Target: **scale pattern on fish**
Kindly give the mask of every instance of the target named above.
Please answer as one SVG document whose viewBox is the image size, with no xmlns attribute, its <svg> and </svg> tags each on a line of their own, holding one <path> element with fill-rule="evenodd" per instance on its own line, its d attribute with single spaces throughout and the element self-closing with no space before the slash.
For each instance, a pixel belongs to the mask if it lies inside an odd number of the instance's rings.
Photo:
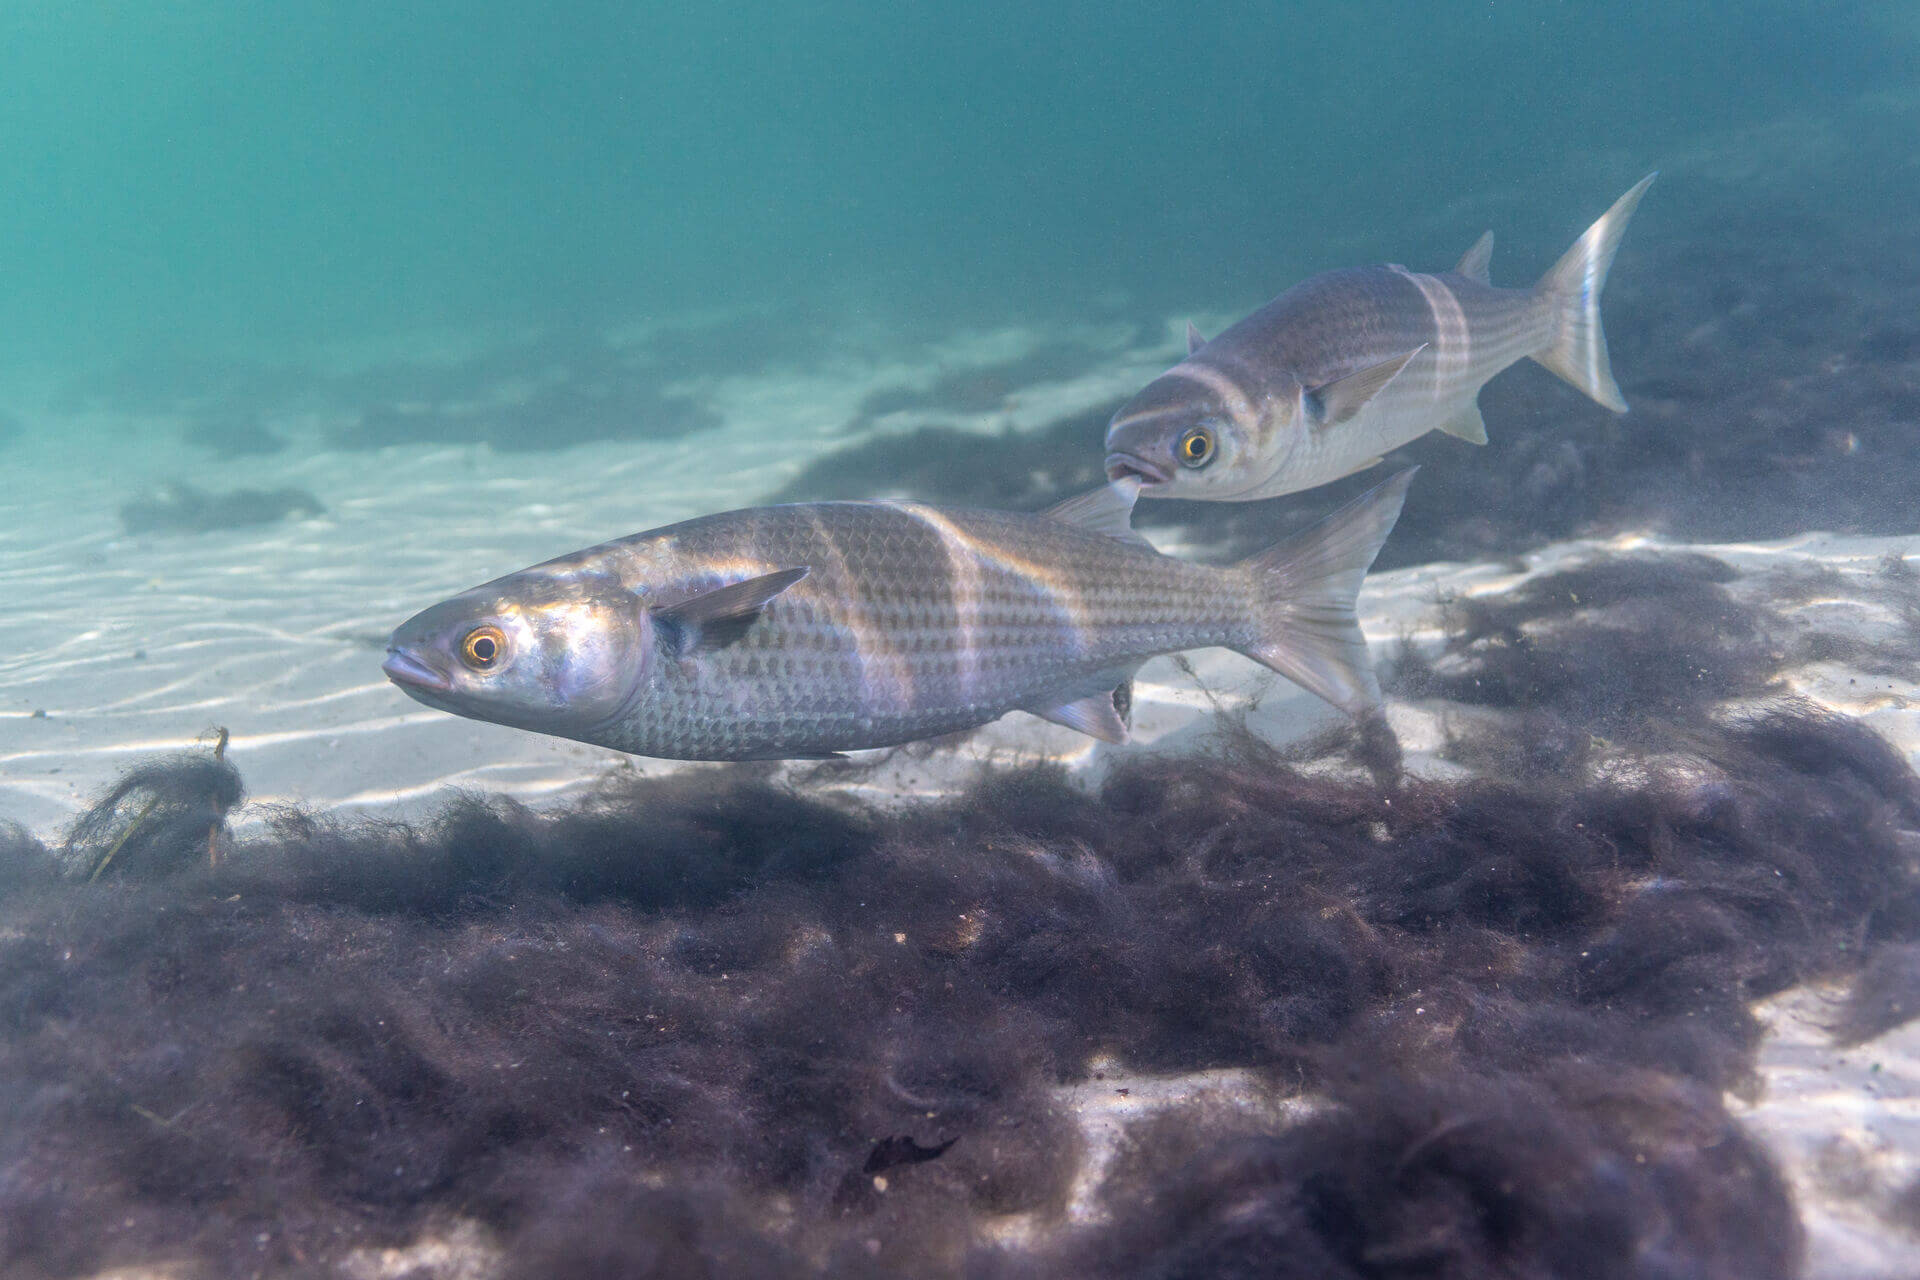
<svg viewBox="0 0 1920 1280">
<path fill-rule="evenodd" d="M 1412 472 L 1397 476 L 1305 532 L 1234 566 L 1207 566 L 1161 555 L 1126 527 L 1138 485 L 1125 480 L 1035 515 L 890 502 L 840 502 L 756 508 L 703 517 L 584 550 L 488 583 L 422 611 L 394 632 L 384 669 L 410 696 L 439 709 L 649 756 L 717 760 L 807 757 L 902 743 L 975 727 L 1021 708 L 1113 742 L 1126 741 L 1130 678 L 1151 656 L 1220 645 L 1255 658 L 1351 713 L 1378 705 L 1379 690 L 1353 608 L 1361 580 L 1398 516 Z"/>
<path fill-rule="evenodd" d="M 1189 357 L 1147 386 L 1114 414 L 1107 433 L 1107 474 L 1141 479 L 1145 497 L 1249 501 L 1311 488 L 1374 464 L 1387 452 L 1436 428 L 1478 445 L 1487 441 L 1476 395 L 1489 379 L 1523 358 L 1532 358 L 1616 413 L 1627 409 L 1611 371 L 1599 310 L 1601 293 L 1624 230 L 1654 175 L 1649 175 L 1618 200 L 1532 289 L 1501 289 L 1490 285 L 1491 232 L 1484 234 L 1450 273 L 1422 274 L 1394 265 L 1337 270 L 1304 281 L 1208 342 L 1189 324 Z"/>
</svg>

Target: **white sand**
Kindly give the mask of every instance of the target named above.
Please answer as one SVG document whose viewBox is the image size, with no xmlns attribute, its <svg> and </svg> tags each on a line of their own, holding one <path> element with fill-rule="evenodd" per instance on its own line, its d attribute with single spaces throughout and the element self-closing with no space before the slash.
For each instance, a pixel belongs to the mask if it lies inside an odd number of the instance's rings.
<svg viewBox="0 0 1920 1280">
<path fill-rule="evenodd" d="M 757 499 L 848 438 L 841 432 L 867 391 L 954 367 L 1002 360 L 1036 339 L 1018 331 L 960 338 L 928 353 L 921 368 L 867 359 L 819 375 L 720 380 L 698 388 L 726 420 L 719 429 L 660 444 L 608 443 L 552 453 L 501 454 L 484 447 L 402 446 L 369 454 L 325 452 L 310 444 L 316 423 L 274 424 L 302 440 L 282 456 L 220 463 L 204 488 L 305 486 L 329 508 L 323 518 L 202 535 L 121 535 L 115 510 L 158 478 L 194 479 L 209 460 L 177 444 L 170 424 L 81 422 L 24 414 L 28 433 L 4 457 L 9 474 L 33 479 L 0 492 L 0 588 L 12 604 L 0 626 L 0 815 L 51 834 L 133 758 L 190 745 L 224 725 L 254 800 L 418 816 L 445 785 L 479 786 L 529 799 L 579 791 L 609 769 L 635 767 L 627 756 L 433 713 L 400 695 L 378 671 L 386 633 L 420 606 L 486 579 L 583 545 Z M 983 431 L 1037 424 L 1111 394 L 1158 362 L 1119 352 L 1104 378 L 1038 390 L 977 421 Z"/>
<path fill-rule="evenodd" d="M 539 801 L 581 793 L 612 771 L 686 768 L 438 714 L 406 699 L 378 668 L 388 629 L 421 606 L 486 578 L 599 540 L 754 500 L 847 438 L 841 429 L 868 390 L 1014 356 L 1048 336 L 1018 330 L 959 336 L 909 363 L 851 351 L 823 370 L 705 381 L 695 388 L 725 419 L 718 429 L 659 444 L 610 443 L 541 454 L 500 454 L 483 447 L 398 447 L 366 455 L 318 451 L 313 421 L 273 424 L 298 440 L 283 456 L 218 464 L 205 488 L 306 486 L 328 506 L 323 517 L 233 532 L 129 537 L 117 531 L 116 506 L 159 477 L 193 479 L 208 460 L 176 444 L 171 426 L 34 417 L 3 459 L 12 482 L 0 494 L 0 585 L 10 606 L 0 624 L 0 815 L 50 838 L 126 766 L 150 753 L 187 748 L 224 726 L 253 801 L 241 821 L 286 801 L 347 813 L 421 817 L 454 785 Z M 1841 1054 L 1817 1030 L 1820 993 L 1798 992 L 1770 1006 L 1761 1096 L 1737 1104 L 1782 1160 L 1803 1201 L 1816 1276 L 1912 1275 L 1920 1250 L 1875 1213 L 1920 1167 L 1920 1027 Z M 1285 741 L 1331 721 L 1331 710 L 1241 658 L 1216 652 L 1192 655 L 1191 676 L 1169 659 L 1148 664 L 1137 687 L 1135 747 L 1113 749 L 1017 714 L 951 749 L 902 753 L 878 770 L 827 782 L 881 801 L 962 786 L 982 761 L 1053 757 L 1095 777 L 1114 751 L 1161 748 L 1203 738 L 1216 707 L 1251 707 L 1256 730 Z M 1736 595 L 1773 599 L 1782 575 L 1832 571 L 1819 595 L 1786 610 L 1799 623 L 1877 643 L 1901 641 L 1905 619 L 1879 571 L 1887 557 L 1920 552 L 1920 539 L 1848 539 L 1815 533 L 1777 543 L 1697 547 L 1740 570 Z M 1437 599 L 1502 592 L 1528 577 L 1595 556 L 1670 547 L 1649 538 L 1555 545 L 1525 558 L 1525 566 L 1434 565 L 1373 576 L 1363 598 L 1364 625 L 1377 646 L 1438 643 Z M 1920 766 L 1920 694 L 1911 671 L 1894 678 L 1821 662 L 1789 673 L 1787 691 L 1864 719 Z M 1112 351 L 1100 375 L 1024 392 L 972 423 L 984 431 L 1035 426 L 1133 388 L 1159 368 L 1164 352 L 1122 349 L 1117 335 L 1091 332 Z M 1415 770 L 1452 771 L 1441 755 L 1449 722 L 1478 712 L 1435 702 L 1390 709 Z M 1085 1115 L 1092 1149 L 1109 1151 L 1116 1126 L 1170 1090 L 1147 1081 L 1122 1105 L 1105 1086 L 1084 1085 L 1066 1101 Z M 414 1255 L 364 1260 L 364 1274 L 388 1274 Z"/>
<path fill-rule="evenodd" d="M 1920 1273 L 1920 1242 L 1888 1222 L 1895 1197 L 1920 1181 L 1920 1023 L 1910 1023 L 1852 1050 L 1835 1048 L 1828 1033 L 1845 992 L 1810 986 L 1767 1001 L 1758 1010 L 1768 1030 L 1757 1064 L 1763 1086 L 1752 1100 L 1731 1099 L 1731 1113 L 1769 1146 L 1790 1180 L 1808 1233 L 1809 1275 L 1840 1280 L 1898 1280 Z"/>
</svg>

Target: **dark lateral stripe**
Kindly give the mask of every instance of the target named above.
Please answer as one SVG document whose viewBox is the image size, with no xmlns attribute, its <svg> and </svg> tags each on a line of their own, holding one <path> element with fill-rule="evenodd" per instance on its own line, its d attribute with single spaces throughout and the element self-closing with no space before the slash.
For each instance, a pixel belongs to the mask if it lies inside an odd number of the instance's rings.
<svg viewBox="0 0 1920 1280">
<path fill-rule="evenodd" d="M 1203 387 L 1214 394 L 1235 422 L 1247 429 L 1258 425 L 1258 412 L 1253 401 L 1232 377 L 1223 370 L 1209 364 L 1203 364 L 1196 360 L 1188 360 L 1176 366 L 1164 376 L 1184 379 Z"/>
</svg>

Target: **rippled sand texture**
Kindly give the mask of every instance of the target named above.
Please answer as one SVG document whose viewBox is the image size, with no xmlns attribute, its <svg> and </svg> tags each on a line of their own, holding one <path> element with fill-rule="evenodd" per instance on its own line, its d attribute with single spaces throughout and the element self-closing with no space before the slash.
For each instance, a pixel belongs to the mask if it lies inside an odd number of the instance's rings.
<svg viewBox="0 0 1920 1280">
<path fill-rule="evenodd" d="M 41 831 L 55 830 L 135 757 L 206 741 L 222 726 L 257 804 L 297 802 L 364 812 L 417 815 L 443 786 L 475 786 L 532 799 L 580 791 L 608 770 L 674 767 L 434 712 L 403 698 L 379 673 L 380 652 L 390 626 L 431 600 L 546 556 L 713 509 L 748 503 L 779 486 L 828 442 L 863 388 L 818 380 L 795 387 L 727 387 L 728 426 L 677 441 L 502 456 L 481 448 L 411 446 L 368 455 L 325 453 L 221 466 L 225 485 L 298 484 L 324 497 L 323 516 L 211 533 L 121 535 L 111 514 L 130 483 L 178 464 L 177 451 L 74 453 L 36 467 L 49 481 L 0 507 L 0 580 L 11 602 L 0 663 L 0 812 Z M 1729 590 L 1742 600 L 1774 600 L 1793 623 L 1874 649 L 1908 641 L 1911 604 L 1886 566 L 1919 540 L 1806 535 L 1773 543 L 1694 547 L 1739 571 Z M 1214 708 L 1252 707 L 1255 728 L 1284 740 L 1332 720 L 1330 710 L 1235 655 L 1206 653 L 1148 664 L 1137 687 L 1136 736 L 1145 746 L 1202 733 Z M 1442 635 L 1436 601 L 1494 595 L 1545 573 L 1615 555 L 1679 550 L 1658 539 L 1632 534 L 1549 546 L 1512 565 L 1429 565 L 1374 574 L 1363 596 L 1363 619 L 1378 654 L 1390 655 L 1402 639 L 1431 648 Z M 1107 748 L 1017 713 L 944 753 L 905 752 L 899 761 L 845 782 L 873 794 L 945 787 L 983 760 L 1049 756 L 1091 765 Z M 1791 691 L 1864 719 L 1915 759 L 1920 747 L 1912 671 L 1855 669 L 1839 644 L 1786 676 Z M 1472 714 L 1397 701 L 1392 721 L 1418 767 L 1448 768 L 1432 756 L 1448 714 Z M 1162 531 L 1166 550 L 1194 550 Z M 1135 364 L 1125 361 L 1112 376 L 1123 384 Z"/>
<path fill-rule="evenodd" d="M 51 835 L 130 762 L 230 731 L 229 752 L 253 789 L 253 815 L 282 802 L 371 815 L 422 815 L 447 786 L 475 787 L 535 801 L 584 792 L 611 771 L 683 768 L 438 714 L 408 701 L 382 679 L 377 664 L 388 627 L 427 601 L 511 568 L 606 537 L 761 498 L 829 449 L 843 448 L 874 385 L 933 380 L 1031 346 L 1036 335 L 1008 331 L 957 339 L 918 367 L 856 362 L 826 372 L 715 379 L 702 388 L 721 425 L 667 442 L 585 445 L 559 452 L 499 453 L 485 447 L 412 445 L 355 453 L 311 449 L 219 463 L 207 487 L 303 487 L 322 499 L 324 514 L 224 532 L 123 534 L 113 510 L 151 477 L 199 473 L 173 442 L 150 431 L 141 447 L 91 445 L 98 423 L 37 423 L 23 452 L 41 482 L 0 507 L 0 581 L 11 604 L 0 636 L 0 813 Z M 1772 611 L 1775 649 L 1803 654 L 1774 690 L 1862 718 L 1920 765 L 1920 722 L 1914 668 L 1886 658 L 1912 648 L 1916 613 L 1908 539 L 1807 534 L 1779 541 L 1690 547 L 1631 533 L 1552 544 L 1508 563 L 1426 565 L 1375 574 L 1363 598 L 1364 623 L 1379 654 L 1407 645 L 1446 675 L 1449 608 L 1507 598 L 1548 574 L 1627 557 L 1699 551 L 1730 568 L 1729 596 Z M 1920 1060 L 1911 1028 L 1854 1050 L 1833 1050 L 1820 1027 L 1820 992 L 1801 992 L 1775 1003 L 1748 1118 L 1787 1167 L 1806 1210 L 1815 1275 L 1899 1275 L 1911 1247 L 1885 1220 L 1884 1206 L 1920 1169 L 1920 1133 L 1908 1112 Z M 1135 750 L 1198 742 L 1229 712 L 1273 740 L 1293 739 L 1335 722 L 1327 707 L 1240 658 L 1217 651 L 1149 664 L 1138 685 Z M 1114 749 L 1018 714 L 954 745 L 900 752 L 854 769 L 812 769 L 808 782 L 884 800 L 958 787 L 984 762 L 1056 758 L 1095 777 Z M 1104 372 L 1018 391 L 961 424 L 987 433 L 1035 426 L 1124 390 L 1160 357 L 1110 333 Z M 1501 721 L 1502 711 L 1401 692 L 1389 715 L 1415 772 L 1465 773 L 1448 745 L 1465 725 Z M 1085 1085 L 1072 1097 L 1098 1153 L 1114 1118 L 1221 1082 L 1135 1081 L 1128 1096 Z M 880 438 L 908 417 L 882 415 L 861 429 Z M 474 1263 L 484 1245 L 458 1237 L 445 1246 Z M 389 1274 L 396 1260 L 366 1257 L 364 1274 Z M 1157 531 L 1163 547 L 1190 552 L 1177 531 Z"/>
<path fill-rule="evenodd" d="M 260 411 L 283 452 L 227 452 L 190 440 L 210 419 L 189 394 L 8 387 L 6 408 L 23 428 L 1 446 L 0 573 L 0 814 L 50 837 L 135 760 L 230 734 L 228 750 L 252 792 L 242 823 L 286 802 L 357 816 L 421 817 L 453 786 L 541 802 L 579 795 L 613 772 L 719 768 L 649 761 L 428 711 L 386 684 L 378 665 L 388 629 L 425 604 L 492 576 L 593 542 L 778 494 L 875 493 L 906 473 L 896 492 L 1037 506 L 1098 461 L 1100 412 L 1171 362 L 1187 316 L 1170 314 L 1057 330 L 1010 327 L 913 338 L 838 326 L 787 357 L 690 361 L 644 327 L 603 336 L 582 361 L 668 370 L 646 404 L 697 407 L 697 422 L 660 440 L 617 431 L 552 451 L 529 446 L 579 415 L 487 417 L 500 400 L 544 404 L 523 343 L 423 342 L 396 379 L 393 351 L 348 353 Z M 1432 439 L 1408 451 L 1428 465 L 1394 541 L 1362 597 L 1363 623 L 1380 656 L 1410 655 L 1388 679 L 1390 720 L 1413 772 L 1453 777 L 1500 767 L 1460 747 L 1471 736 L 1526 742 L 1524 715 L 1471 689 L 1475 657 L 1454 643 L 1473 607 L 1505 607 L 1559 573 L 1657 556 L 1703 555 L 1713 589 L 1759 621 L 1751 688 L 1722 670 L 1716 715 L 1790 696 L 1863 720 L 1920 767 L 1920 519 L 1911 514 L 1915 281 L 1877 268 L 1905 245 L 1893 225 L 1809 253 L 1804 225 L 1747 189 L 1822 190 L 1824 160 L 1873 130 L 1794 123 L 1662 161 L 1672 205 L 1648 204 L 1609 294 L 1615 361 L 1636 411 L 1615 421 L 1533 371 L 1505 375 L 1487 391 L 1488 450 Z M 1920 1171 L 1920 1034 L 1913 1024 L 1851 1049 L 1832 1046 L 1833 992 L 1808 987 L 1767 1002 L 1757 1084 L 1735 1107 L 1788 1171 L 1808 1228 L 1810 1273 L 1827 1278 L 1912 1275 L 1920 1246 L 1892 1220 Z M 1117 751 L 1193 746 L 1229 718 L 1282 742 L 1337 723 L 1330 709 L 1244 659 L 1214 651 L 1148 664 L 1136 689 L 1136 746 L 1114 749 L 1018 713 L 961 741 L 830 766 L 792 766 L 807 787 L 837 788 L 877 801 L 956 789 L 984 763 L 1056 758 L 1091 780 Z M 302 489 L 322 513 L 210 532 L 126 531 L 118 509 L 167 480 L 209 491 Z M 1339 490 L 1180 517 L 1143 505 L 1149 535 L 1165 550 L 1236 555 L 1337 504 Z M 1089 1082 L 1070 1091 L 1097 1166 L 1125 1118 L 1199 1090 L 1266 1105 L 1243 1080 Z M 486 1239 L 463 1227 L 416 1249 L 358 1256 L 353 1275 L 490 1275 Z M 1435 207 L 1435 223 L 1533 227 L 1526 192 Z M 1724 258 L 1702 248 L 1718 207 L 1750 209 Z M 1656 768 L 1598 737 L 1574 746 L 1608 768 Z M 1371 241 L 1327 248 L 1360 261 L 1398 251 Z M 1533 265 L 1495 259 L 1496 281 L 1523 279 Z M 380 390 L 374 413 L 339 393 L 347 386 Z M 1556 619 L 1545 616 L 1516 634 L 1550 642 Z M 1202 309 L 1194 318 L 1211 333 L 1228 317 Z M 500 350 L 512 368 L 474 379 Z"/>
<path fill-rule="evenodd" d="M 823 449 L 846 443 L 845 425 L 872 388 L 956 365 L 989 364 L 1037 340 L 1020 331 L 979 335 L 925 352 L 920 370 L 869 361 L 826 373 L 715 380 L 701 389 L 722 424 L 673 441 L 588 444 L 559 452 L 496 452 L 484 446 L 406 445 L 360 453 L 297 447 L 275 457 L 214 460 L 176 444 L 167 425 L 35 420 L 7 461 L 34 474 L 36 485 L 0 494 L 0 585 L 11 605 L 0 628 L 0 812 L 41 830 L 58 825 L 135 755 L 185 746 L 223 726 L 258 802 L 297 801 L 381 812 L 420 811 L 414 804 L 446 785 L 482 786 L 532 798 L 581 788 L 606 768 L 633 766 L 608 752 L 431 713 L 391 689 L 378 669 L 386 634 L 396 622 L 430 601 L 550 555 L 713 510 L 750 504 L 781 485 Z M 189 476 L 205 489 L 304 487 L 327 507 L 320 517 L 208 533 L 122 533 L 115 508 L 156 480 Z M 1095 385 L 1040 386 L 989 417 L 994 428 L 1043 421 L 1125 385 L 1152 359 L 1119 352 Z"/>
</svg>

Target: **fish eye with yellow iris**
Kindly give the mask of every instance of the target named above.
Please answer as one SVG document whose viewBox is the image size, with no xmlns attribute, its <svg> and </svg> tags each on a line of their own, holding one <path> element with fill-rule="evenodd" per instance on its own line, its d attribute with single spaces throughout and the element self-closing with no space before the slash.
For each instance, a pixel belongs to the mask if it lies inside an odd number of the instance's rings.
<svg viewBox="0 0 1920 1280">
<path fill-rule="evenodd" d="M 1193 469 L 1203 468 L 1212 460 L 1214 452 L 1214 434 L 1211 428 L 1204 426 L 1196 426 L 1187 430 L 1182 436 L 1176 450 L 1178 460 L 1182 466 Z"/>
<path fill-rule="evenodd" d="M 482 624 L 468 633 L 460 646 L 462 656 L 467 666 L 477 671 L 491 670 L 504 657 L 505 635 L 498 627 L 491 624 Z"/>
</svg>

